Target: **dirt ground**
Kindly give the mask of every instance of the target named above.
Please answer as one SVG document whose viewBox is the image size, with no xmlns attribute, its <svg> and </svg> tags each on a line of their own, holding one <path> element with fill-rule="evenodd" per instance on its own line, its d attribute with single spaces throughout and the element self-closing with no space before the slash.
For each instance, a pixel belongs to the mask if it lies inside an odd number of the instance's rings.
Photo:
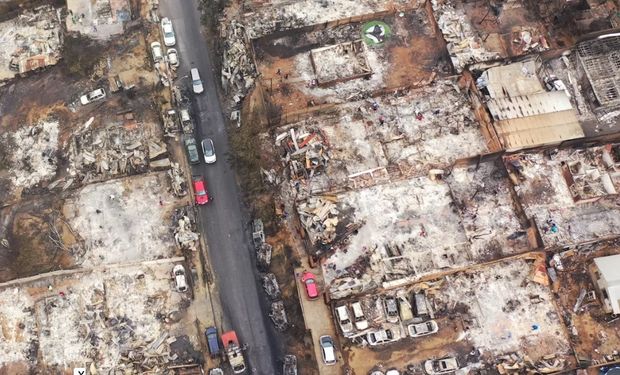
<svg viewBox="0 0 620 375">
<path fill-rule="evenodd" d="M 8 142 L 7 138 L 19 131 L 24 133 L 23 137 L 32 136 L 32 128 L 49 121 L 58 123 L 58 136 L 53 139 L 54 147 L 50 147 L 50 160 L 56 167 L 56 175 L 35 180 L 36 184 L 18 183 L 11 181 L 12 170 L 19 161 L 0 155 L 0 192 L 4 196 L 3 205 L 16 202 L 22 197 L 28 195 L 39 195 L 48 191 L 40 189 L 55 179 L 60 179 L 68 176 L 68 149 L 74 135 L 87 127 L 98 129 L 119 121 L 118 113 L 130 112 L 134 114 L 134 122 L 144 124 L 144 132 L 153 137 L 161 136 L 157 113 L 152 111 L 154 82 L 158 80 L 150 67 L 145 40 L 141 33 L 134 32 L 128 36 L 129 43 L 118 41 L 105 48 L 98 49 L 99 53 L 86 63 L 92 64 L 88 75 L 84 76 L 71 72 L 72 68 L 67 60 L 43 73 L 33 74 L 26 78 L 22 78 L 0 88 L 0 144 L 13 155 L 18 154 L 14 150 L 19 148 L 19 141 Z M 83 106 L 79 105 L 79 96 L 98 87 L 105 88 L 107 95 L 106 100 Z M 119 76 L 127 87 L 134 87 L 118 93 L 110 93 L 108 77 Z M 46 95 L 40 94 L 43 89 Z"/>
<path fill-rule="evenodd" d="M 361 38 L 363 23 L 353 23 L 330 29 L 306 32 L 295 30 L 266 37 L 253 41 L 263 89 L 267 101 L 280 108 L 282 113 L 292 113 L 321 104 L 339 102 L 364 92 L 371 94 L 376 91 L 409 86 L 416 86 L 428 79 L 433 72 L 450 73 L 451 69 L 447 52 L 440 34 L 436 32 L 433 18 L 427 9 L 422 8 L 386 17 L 378 21 L 385 22 L 391 29 L 391 34 L 383 44 L 366 47 L 370 65 L 374 72 L 370 79 L 359 79 L 337 84 L 328 88 L 312 88 L 309 83 L 314 75 L 309 64 L 309 51 L 315 48 L 332 45 Z"/>
<path fill-rule="evenodd" d="M 364 348 L 350 344 L 343 351 L 346 358 L 355 375 L 366 375 L 372 370 L 385 370 L 393 368 L 403 371 L 407 369 L 415 369 L 422 373 L 423 363 L 427 359 L 435 357 L 454 356 L 461 364 L 473 359 L 468 357 L 472 347 L 458 335 L 462 328 L 457 320 L 439 320 L 438 323 L 441 327 L 439 334 L 417 339 L 408 338 L 401 340 L 396 343 L 384 346 L 377 349 Z"/>
<path fill-rule="evenodd" d="M 165 254 L 174 255 L 174 242 L 168 220 L 180 202 L 166 191 L 167 177 L 164 172 L 90 185 L 62 197 L 46 196 L 7 207 L 0 211 L 0 233 L 8 242 L 7 251 L 0 253 L 0 282 L 56 270 L 71 268 L 81 265 L 92 265 L 154 259 Z M 127 233 L 111 240 L 109 233 Z"/>
<path fill-rule="evenodd" d="M 62 202 L 49 197 L 30 201 L 21 205 L 11 206 L 0 211 L 0 223 L 7 225 L 1 228 L 0 232 L 8 242 L 8 248 L 0 254 L 0 282 L 56 270 L 69 268 L 75 265 L 70 250 L 76 244 L 77 238 L 60 213 Z"/>
<path fill-rule="evenodd" d="M 565 271 L 558 271 L 558 281 L 553 286 L 556 291 L 555 296 L 557 300 L 565 322 L 569 327 L 570 340 L 578 358 L 589 364 L 601 364 L 608 361 L 604 358 L 611 355 L 620 348 L 620 319 L 604 312 L 599 297 L 592 300 L 586 297 L 580 308 L 575 313 L 574 308 L 582 289 L 588 292 L 597 290 L 589 272 L 592 267 L 594 258 L 611 255 L 620 254 L 620 242 L 599 245 L 591 251 L 579 253 L 575 252 L 566 252 L 562 258 L 562 263 Z"/>
</svg>

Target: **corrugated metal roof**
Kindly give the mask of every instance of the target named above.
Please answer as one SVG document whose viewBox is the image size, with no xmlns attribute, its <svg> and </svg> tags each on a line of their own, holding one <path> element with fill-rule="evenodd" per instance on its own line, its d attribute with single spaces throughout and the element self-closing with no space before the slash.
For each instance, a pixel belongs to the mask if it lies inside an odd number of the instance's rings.
<svg viewBox="0 0 620 375">
<path fill-rule="evenodd" d="M 564 91 L 553 91 L 551 92 L 544 92 L 525 96 L 507 97 L 492 99 L 486 103 L 492 115 L 495 120 L 504 120 L 562 111 L 573 109 L 569 98 Z"/>
<path fill-rule="evenodd" d="M 492 67 L 485 72 L 488 78 L 488 83 L 487 88 L 491 98 L 500 98 L 508 96 L 512 97 L 519 96 L 528 95 L 545 91 L 536 73 L 537 65 L 535 60 L 529 60 L 527 61 L 514 63 L 504 66 Z"/>
<path fill-rule="evenodd" d="M 574 109 L 549 113 L 513 119 L 502 120 L 496 123 L 496 129 L 501 139 L 504 146 L 507 150 L 514 150 L 524 148 L 558 143 L 565 140 L 585 137 L 582 128 L 578 121 Z"/>
</svg>

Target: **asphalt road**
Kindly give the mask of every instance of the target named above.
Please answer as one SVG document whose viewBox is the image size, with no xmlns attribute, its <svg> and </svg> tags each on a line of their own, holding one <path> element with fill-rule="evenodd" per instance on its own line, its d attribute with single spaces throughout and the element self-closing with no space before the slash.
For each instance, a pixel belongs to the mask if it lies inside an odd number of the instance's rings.
<svg viewBox="0 0 620 375">
<path fill-rule="evenodd" d="M 270 375 L 281 373 L 277 365 L 281 348 L 280 342 L 269 319 L 265 313 L 266 303 L 259 291 L 253 251 L 249 239 L 249 220 L 240 199 L 240 192 L 229 158 L 228 135 L 218 96 L 212 61 L 200 23 L 200 14 L 196 0 L 161 0 L 160 5 L 160 16 L 171 18 L 175 30 L 181 65 L 178 78 L 188 74 L 191 67 L 197 67 L 203 80 L 204 92 L 194 97 L 194 119 L 197 125 L 196 136 L 198 142 L 205 137 L 213 138 L 218 162 L 211 165 L 201 164 L 193 167 L 193 174 L 201 174 L 206 178 L 208 192 L 213 196 L 213 201 L 199 209 L 201 229 L 208 243 L 209 255 L 221 298 L 224 321 L 218 323 L 226 329 L 235 329 L 242 345 L 247 343 L 246 359 L 250 373 Z M 191 80 L 180 78 L 178 85 L 191 85 Z"/>
</svg>

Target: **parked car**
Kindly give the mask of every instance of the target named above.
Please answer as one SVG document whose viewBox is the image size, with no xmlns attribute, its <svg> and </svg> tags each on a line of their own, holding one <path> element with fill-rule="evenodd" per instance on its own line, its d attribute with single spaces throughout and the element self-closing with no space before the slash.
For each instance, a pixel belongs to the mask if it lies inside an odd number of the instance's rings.
<svg viewBox="0 0 620 375">
<path fill-rule="evenodd" d="M 196 143 L 196 141 L 194 137 L 188 137 L 185 141 L 185 146 L 187 151 L 190 164 L 197 164 L 201 161 L 200 160 L 198 149 Z"/>
<path fill-rule="evenodd" d="M 211 357 L 213 357 L 217 356 L 220 352 L 220 348 L 218 335 L 217 328 L 215 327 L 209 327 L 205 330 L 205 334 L 208 346 L 209 354 L 210 352 Z"/>
<path fill-rule="evenodd" d="M 416 316 L 424 316 L 429 315 L 427 304 L 426 297 L 424 293 L 416 293 L 414 296 L 415 308 L 415 312 Z"/>
<path fill-rule="evenodd" d="M 174 30 L 172 24 L 172 22 L 166 17 L 164 17 L 161 21 L 161 27 L 165 46 L 169 46 L 167 47 L 173 46 L 176 44 L 176 40 Z"/>
<path fill-rule="evenodd" d="M 411 305 L 407 299 L 403 296 L 399 296 L 397 299 L 400 320 L 404 323 L 411 321 L 414 318 Z"/>
<path fill-rule="evenodd" d="M 324 335 L 319 338 L 319 341 L 321 349 L 323 360 L 326 365 L 332 365 L 336 364 L 336 353 L 335 346 L 333 340 L 330 336 Z"/>
<path fill-rule="evenodd" d="M 314 299 L 318 298 L 319 295 L 318 286 L 316 282 L 316 278 L 315 275 L 309 272 L 304 272 L 302 275 L 301 280 L 305 287 L 307 295 L 309 299 Z"/>
<path fill-rule="evenodd" d="M 353 329 L 353 325 L 350 319 L 348 309 L 346 305 L 342 305 L 335 308 L 336 316 L 339 325 L 343 333 L 350 333 Z"/>
<path fill-rule="evenodd" d="M 216 162 L 216 156 L 214 146 L 212 139 L 208 138 L 204 138 L 206 139 L 203 139 L 201 144 L 205 162 L 208 164 L 211 164 Z"/>
<path fill-rule="evenodd" d="M 158 42 L 154 42 L 150 43 L 153 60 L 156 63 L 162 60 L 163 58 L 163 54 L 161 44 Z"/>
<path fill-rule="evenodd" d="M 295 355 L 289 354 L 284 356 L 283 365 L 283 370 L 282 374 L 285 375 L 296 375 L 298 374 L 297 367 L 297 358 Z"/>
<path fill-rule="evenodd" d="M 99 100 L 106 98 L 106 93 L 104 89 L 103 88 L 99 88 L 80 97 L 80 101 L 82 105 L 86 105 Z"/>
<path fill-rule="evenodd" d="M 437 322 L 433 320 L 430 320 L 422 323 L 413 324 L 407 325 L 409 336 L 414 337 L 418 337 L 433 334 L 438 332 L 438 326 Z"/>
<path fill-rule="evenodd" d="M 193 176 L 193 185 L 195 196 L 195 203 L 198 205 L 203 205 L 209 202 L 210 199 L 206 187 L 206 183 L 202 176 Z"/>
<path fill-rule="evenodd" d="M 352 303 L 351 306 L 353 314 L 354 323 L 357 330 L 364 330 L 368 328 L 368 322 L 366 319 L 362 309 L 361 304 L 358 300 L 357 302 Z"/>
<path fill-rule="evenodd" d="M 167 56 L 169 65 L 173 68 L 177 68 L 179 66 L 179 62 L 177 50 L 173 48 L 169 48 L 167 51 Z"/>
<path fill-rule="evenodd" d="M 399 339 L 392 329 L 384 329 L 382 330 L 375 331 L 373 332 L 369 332 L 366 336 L 367 341 L 369 345 L 373 346 L 390 343 Z"/>
<path fill-rule="evenodd" d="M 386 320 L 391 323 L 398 323 L 399 319 L 399 314 L 397 304 L 395 297 L 391 296 L 385 296 L 383 301 L 384 305 L 384 308 L 386 316 Z"/>
<path fill-rule="evenodd" d="M 195 94 L 199 94 L 203 92 L 204 90 L 202 82 L 197 68 L 193 68 L 190 70 L 190 74 L 192 82 L 192 87 L 193 91 Z"/>
<path fill-rule="evenodd" d="M 178 264 L 173 267 L 173 273 L 177 290 L 180 292 L 186 292 L 188 288 L 187 286 L 185 270 L 183 266 L 183 265 Z"/>
<path fill-rule="evenodd" d="M 432 375 L 436 375 L 450 373 L 458 370 L 458 365 L 457 360 L 453 357 L 446 357 L 440 359 L 432 360 L 428 360 L 424 363 L 424 367 L 427 374 Z"/>
</svg>

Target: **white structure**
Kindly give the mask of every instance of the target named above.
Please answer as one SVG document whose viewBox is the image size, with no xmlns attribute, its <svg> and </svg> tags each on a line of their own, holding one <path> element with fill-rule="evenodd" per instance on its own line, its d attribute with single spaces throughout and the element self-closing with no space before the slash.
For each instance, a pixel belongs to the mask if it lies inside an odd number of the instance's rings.
<svg viewBox="0 0 620 375">
<path fill-rule="evenodd" d="M 605 298 L 605 305 L 606 309 L 615 314 L 620 314 L 620 255 L 615 255 L 603 257 L 595 258 L 594 261 L 597 268 L 598 276 L 597 284 Z"/>
</svg>

